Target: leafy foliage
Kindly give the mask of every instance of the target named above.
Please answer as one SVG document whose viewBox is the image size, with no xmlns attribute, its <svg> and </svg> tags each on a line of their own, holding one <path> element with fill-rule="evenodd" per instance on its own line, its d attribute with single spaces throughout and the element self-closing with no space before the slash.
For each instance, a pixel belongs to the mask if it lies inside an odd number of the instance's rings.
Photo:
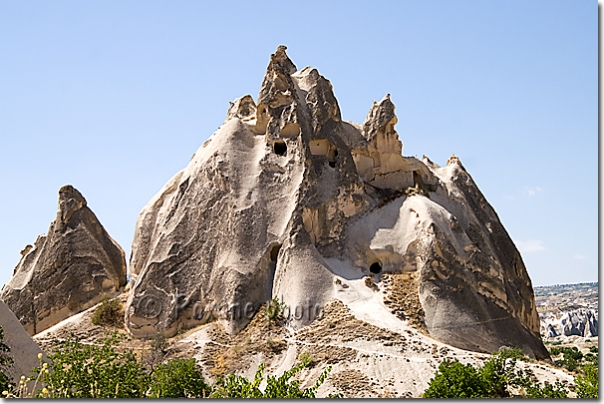
<svg viewBox="0 0 604 404">
<path fill-rule="evenodd" d="M 115 333 L 109 337 L 101 340 L 101 346 L 83 344 L 72 337 L 63 342 L 56 351 L 48 356 L 52 363 L 50 372 L 43 375 L 42 381 L 54 397 L 71 398 L 125 398 L 144 397 L 150 382 L 150 377 L 142 364 L 138 362 L 134 352 L 119 352 L 115 347 L 125 336 Z"/>
<path fill-rule="evenodd" d="M 581 398 L 598 398 L 598 368 L 593 365 L 586 365 L 584 369 L 584 376 L 579 375 L 575 379 L 577 397 Z"/>
<path fill-rule="evenodd" d="M 428 388 L 423 394 L 423 398 L 498 398 L 511 396 L 510 389 L 514 389 L 524 396 L 530 398 L 560 398 L 567 397 L 567 391 L 561 383 L 557 382 L 553 385 L 547 384 L 541 387 L 532 373 L 528 370 L 518 369 L 516 360 L 527 359 L 519 349 L 503 348 L 485 362 L 482 367 L 476 368 L 470 364 L 464 365 L 457 361 L 451 362 L 446 360 L 441 363 L 434 377 L 430 380 Z"/>
<path fill-rule="evenodd" d="M 422 395 L 423 398 L 483 398 L 488 397 L 488 387 L 478 371 L 471 365 L 463 365 L 457 359 L 454 361 L 444 360 L 440 365 L 434 377 L 430 380 L 428 388 Z"/>
<path fill-rule="evenodd" d="M 308 359 L 286 371 L 282 376 L 268 376 L 266 388 L 262 392 L 259 387 L 264 378 L 263 373 L 265 368 L 265 364 L 260 364 L 255 374 L 254 380 L 250 381 L 243 377 L 232 374 L 224 378 L 218 378 L 214 391 L 211 396 L 213 398 L 315 398 L 317 389 L 323 384 L 332 368 L 330 367 L 323 371 L 313 386 L 305 389 L 300 389 L 300 380 L 291 380 L 297 373 L 308 366 L 310 362 Z"/>
<path fill-rule="evenodd" d="M 520 349 L 506 348 L 502 348 L 487 361 L 480 370 L 482 377 L 489 391 L 489 397 L 501 398 L 510 396 L 508 389 L 509 385 L 517 385 L 522 376 L 515 371 L 517 360 L 526 357 Z"/>
<path fill-rule="evenodd" d="M 119 298 L 109 299 L 106 295 L 102 300 L 100 305 L 96 308 L 93 314 L 91 321 L 95 325 L 108 325 L 117 324 L 122 321 L 123 313 Z"/>
<path fill-rule="evenodd" d="M 22 378 L 20 386 L 3 391 L 3 396 L 8 398 L 23 397 L 52 398 L 177 398 L 181 397 L 194 398 L 212 397 L 297 398 L 315 398 L 317 389 L 323 384 L 331 370 L 331 366 L 322 372 L 312 387 L 300 389 L 300 381 L 293 378 L 310 363 L 310 358 L 307 354 L 303 361 L 280 376 L 267 376 L 264 390 L 258 388 L 264 379 L 264 365 L 260 365 L 253 381 L 232 374 L 225 378 L 219 378 L 215 386 L 207 385 L 194 359 L 173 359 L 164 363 L 148 362 L 143 356 L 140 360 L 132 351 L 117 350 L 119 343 L 125 340 L 126 336 L 114 332 L 94 345 L 83 344 L 72 336 L 61 343 L 57 349 L 49 355 L 50 363 L 43 362 L 41 353 L 39 357 L 41 366 L 32 371 L 38 374 L 37 378 Z M 163 350 L 165 339 L 157 339 L 157 344 L 152 349 Z M 39 391 L 35 388 L 41 384 L 45 387 Z"/>
<path fill-rule="evenodd" d="M 208 397 L 212 389 L 205 383 L 201 372 L 196 366 L 194 359 L 173 359 L 166 363 L 158 365 L 153 371 L 152 375 L 151 388 L 148 397 L 155 398 L 178 398 L 182 397 L 197 398 Z"/>
<path fill-rule="evenodd" d="M 14 385 L 11 380 L 6 374 L 7 371 L 13 363 L 13 359 L 9 356 L 10 348 L 4 342 L 4 333 L 2 327 L 0 327 L 0 388 L 2 391 L 11 389 Z"/>
<path fill-rule="evenodd" d="M 272 298 L 268 303 L 265 309 L 265 312 L 270 323 L 281 323 L 284 319 L 283 313 L 287 306 L 284 302 L 281 301 L 277 298 Z"/>
</svg>

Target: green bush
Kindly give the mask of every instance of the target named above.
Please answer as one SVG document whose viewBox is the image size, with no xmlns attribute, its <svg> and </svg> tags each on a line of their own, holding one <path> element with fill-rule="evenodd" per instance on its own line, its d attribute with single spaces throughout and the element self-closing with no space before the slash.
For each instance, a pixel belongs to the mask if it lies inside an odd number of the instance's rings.
<svg viewBox="0 0 604 404">
<path fill-rule="evenodd" d="M 243 377 L 232 374 L 224 378 L 218 378 L 218 379 L 211 397 L 214 398 L 315 398 L 317 389 L 322 385 L 332 368 L 330 367 L 323 371 L 313 386 L 302 390 L 300 388 L 300 381 L 296 380 L 290 380 L 300 371 L 308 366 L 310 361 L 306 360 L 301 363 L 294 366 L 280 377 L 272 376 L 268 376 L 267 380 L 267 384 L 263 392 L 259 387 L 264 378 L 263 373 L 265 368 L 265 364 L 260 364 L 256 372 L 254 379 L 250 381 Z M 340 397 L 337 395 L 332 395 L 329 397 Z"/>
<path fill-rule="evenodd" d="M 5 344 L 4 341 L 3 329 L 0 326 L 0 391 L 4 391 L 12 389 L 14 386 L 14 384 L 10 378 L 6 374 L 8 370 L 13 364 L 13 359 L 9 356 L 10 347 Z"/>
<path fill-rule="evenodd" d="M 52 353 L 48 355 L 51 362 L 50 371 L 41 376 L 52 398 L 125 398 L 144 397 L 150 382 L 150 378 L 143 365 L 139 363 L 133 352 L 120 352 L 114 347 L 124 339 L 123 335 L 115 333 L 108 337 L 100 340 L 101 346 L 83 344 L 71 337 L 61 343 L 59 347 Z"/>
<path fill-rule="evenodd" d="M 456 360 L 452 362 L 446 360 L 441 363 L 435 375 L 429 382 L 428 388 L 421 397 L 428 398 L 499 398 L 511 396 L 510 387 L 520 392 L 520 394 L 529 398 L 558 398 L 567 397 L 567 391 L 561 383 L 557 382 L 553 385 L 546 384 L 542 388 L 530 370 L 519 370 L 516 365 L 519 359 L 527 359 L 520 349 L 503 348 L 494 354 L 478 369 L 471 365 L 463 365 Z"/>
<path fill-rule="evenodd" d="M 331 370 L 331 366 L 322 372 L 313 386 L 305 389 L 300 389 L 300 381 L 292 379 L 303 369 L 309 366 L 310 357 L 306 354 L 302 363 L 291 368 L 280 377 L 270 376 L 266 377 L 266 387 L 261 391 L 259 387 L 263 380 L 264 365 L 260 365 L 253 381 L 232 374 L 225 378 L 219 378 L 215 386 L 207 385 L 194 359 L 173 359 L 164 363 L 154 363 L 145 365 L 145 358 L 138 359 L 132 351 L 123 351 L 116 348 L 126 337 L 122 334 L 114 333 L 102 339 L 95 345 L 86 345 L 77 340 L 73 336 L 62 342 L 54 352 L 49 355 L 50 363 L 41 362 L 41 366 L 33 370 L 39 377 L 24 380 L 19 390 L 9 390 L 5 396 L 10 397 L 31 397 L 32 392 L 22 389 L 30 380 L 42 383 L 45 387 L 35 395 L 39 398 L 170 398 L 189 397 L 193 398 L 214 397 L 299 398 L 308 398 L 315 397 L 317 389 L 322 385 Z M 163 347 L 165 340 L 158 340 Z"/>
<path fill-rule="evenodd" d="M 515 369 L 517 360 L 526 358 L 524 354 L 520 349 L 506 348 L 502 348 L 496 354 L 492 355 L 484 364 L 480 371 L 483 379 L 489 391 L 489 397 L 494 397 L 498 398 L 509 397 L 508 387 L 517 384 L 522 375 L 516 373 Z"/>
<path fill-rule="evenodd" d="M 208 397 L 211 392 L 211 387 L 205 383 L 201 372 L 197 367 L 194 359 L 172 359 L 166 363 L 158 365 L 153 371 L 150 391 L 148 396 L 152 398 L 181 398 L 185 397 L 194 398 L 199 398 Z"/>
<path fill-rule="evenodd" d="M 524 387 L 527 394 L 527 398 L 567 398 L 567 391 L 564 386 L 559 382 L 555 382 L 554 386 L 548 383 L 545 383 L 544 387 L 540 387 L 539 385 L 531 383 Z"/>
<path fill-rule="evenodd" d="M 489 388 L 480 374 L 471 364 L 465 365 L 461 364 L 458 360 L 452 362 L 446 359 L 440 365 L 435 375 L 429 382 L 429 386 L 422 396 L 424 398 L 489 398 Z"/>
<path fill-rule="evenodd" d="M 576 377 L 574 381 L 576 385 L 576 393 L 579 398 L 598 398 L 598 367 L 591 365 L 586 365 L 584 369 L 584 375 L 582 376 L 580 375 Z"/>
<path fill-rule="evenodd" d="M 284 302 L 281 301 L 277 298 L 272 298 L 268 303 L 265 309 L 265 312 L 270 323 L 280 323 L 284 320 L 283 313 L 287 306 Z"/>
<path fill-rule="evenodd" d="M 109 299 L 106 295 L 102 300 L 100 305 L 96 308 L 93 314 L 91 321 L 94 325 L 108 325 L 119 324 L 123 319 L 123 313 L 121 305 L 119 298 Z"/>
</svg>

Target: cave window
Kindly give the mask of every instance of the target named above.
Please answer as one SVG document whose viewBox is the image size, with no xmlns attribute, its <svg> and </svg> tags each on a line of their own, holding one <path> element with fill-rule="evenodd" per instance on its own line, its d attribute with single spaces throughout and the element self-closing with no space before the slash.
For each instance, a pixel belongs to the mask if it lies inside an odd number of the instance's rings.
<svg viewBox="0 0 604 404">
<path fill-rule="evenodd" d="M 277 244 L 273 246 L 270 251 L 270 258 L 272 262 L 277 262 L 277 259 L 281 246 L 280 244 Z"/>
<path fill-rule="evenodd" d="M 374 262 L 376 263 L 371 264 L 369 269 L 371 273 L 377 274 L 381 273 L 382 269 L 382 265 L 378 262 Z"/>
<path fill-rule="evenodd" d="M 333 148 L 329 150 L 328 155 L 328 163 L 330 167 L 335 168 L 336 164 L 336 159 L 338 155 L 338 153 L 337 149 Z"/>
<path fill-rule="evenodd" d="M 420 175 L 418 171 L 413 171 L 413 177 L 414 187 L 418 187 L 422 185 L 422 181 Z"/>
<path fill-rule="evenodd" d="M 273 147 L 274 152 L 278 155 L 283 156 L 285 155 L 287 151 L 287 147 L 284 141 L 282 141 L 278 140 L 274 142 Z"/>
</svg>

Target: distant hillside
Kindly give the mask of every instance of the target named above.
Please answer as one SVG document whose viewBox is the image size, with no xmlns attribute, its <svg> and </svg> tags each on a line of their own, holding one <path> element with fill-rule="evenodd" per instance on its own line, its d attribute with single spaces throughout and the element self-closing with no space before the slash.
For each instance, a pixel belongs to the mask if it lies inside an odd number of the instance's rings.
<svg viewBox="0 0 604 404">
<path fill-rule="evenodd" d="M 534 292 L 535 296 L 542 296 L 557 295 L 567 293 L 576 293 L 581 292 L 582 297 L 598 297 L 598 282 L 584 282 L 586 283 L 564 284 L 557 284 L 545 286 L 538 286 L 534 287 Z M 589 294 L 584 294 L 587 292 Z"/>
</svg>

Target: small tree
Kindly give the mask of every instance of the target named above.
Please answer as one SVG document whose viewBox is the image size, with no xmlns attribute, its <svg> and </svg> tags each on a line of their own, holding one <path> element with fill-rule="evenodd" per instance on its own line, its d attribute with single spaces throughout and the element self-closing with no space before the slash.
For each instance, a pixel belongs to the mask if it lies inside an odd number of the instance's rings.
<svg viewBox="0 0 604 404">
<path fill-rule="evenodd" d="M 102 299 L 101 303 L 94 311 L 91 321 L 94 325 L 108 325 L 119 324 L 123 319 L 123 313 L 121 303 L 119 298 L 110 299 L 106 296 Z"/>
<path fill-rule="evenodd" d="M 497 353 L 492 355 L 484 364 L 480 371 L 486 386 L 488 386 L 490 397 L 500 398 L 509 397 L 508 387 L 511 385 L 517 385 L 522 375 L 515 372 L 516 365 L 516 361 L 525 357 L 524 353 L 519 349 L 503 347 Z"/>
<path fill-rule="evenodd" d="M 489 389 L 484 379 L 476 369 L 471 364 L 465 365 L 456 360 L 452 361 L 445 359 L 440 365 L 435 375 L 429 382 L 429 386 L 422 396 L 424 398 L 489 398 Z"/>
<path fill-rule="evenodd" d="M 212 389 L 205 383 L 201 372 L 196 366 L 195 359 L 172 359 L 166 363 L 158 365 L 153 371 L 150 392 L 148 396 L 152 398 L 199 398 L 208 397 Z"/>
<path fill-rule="evenodd" d="M 578 398 L 598 398 L 598 368 L 590 364 L 585 366 L 584 371 L 584 376 L 580 376 L 575 377 L 576 391 Z"/>
</svg>

